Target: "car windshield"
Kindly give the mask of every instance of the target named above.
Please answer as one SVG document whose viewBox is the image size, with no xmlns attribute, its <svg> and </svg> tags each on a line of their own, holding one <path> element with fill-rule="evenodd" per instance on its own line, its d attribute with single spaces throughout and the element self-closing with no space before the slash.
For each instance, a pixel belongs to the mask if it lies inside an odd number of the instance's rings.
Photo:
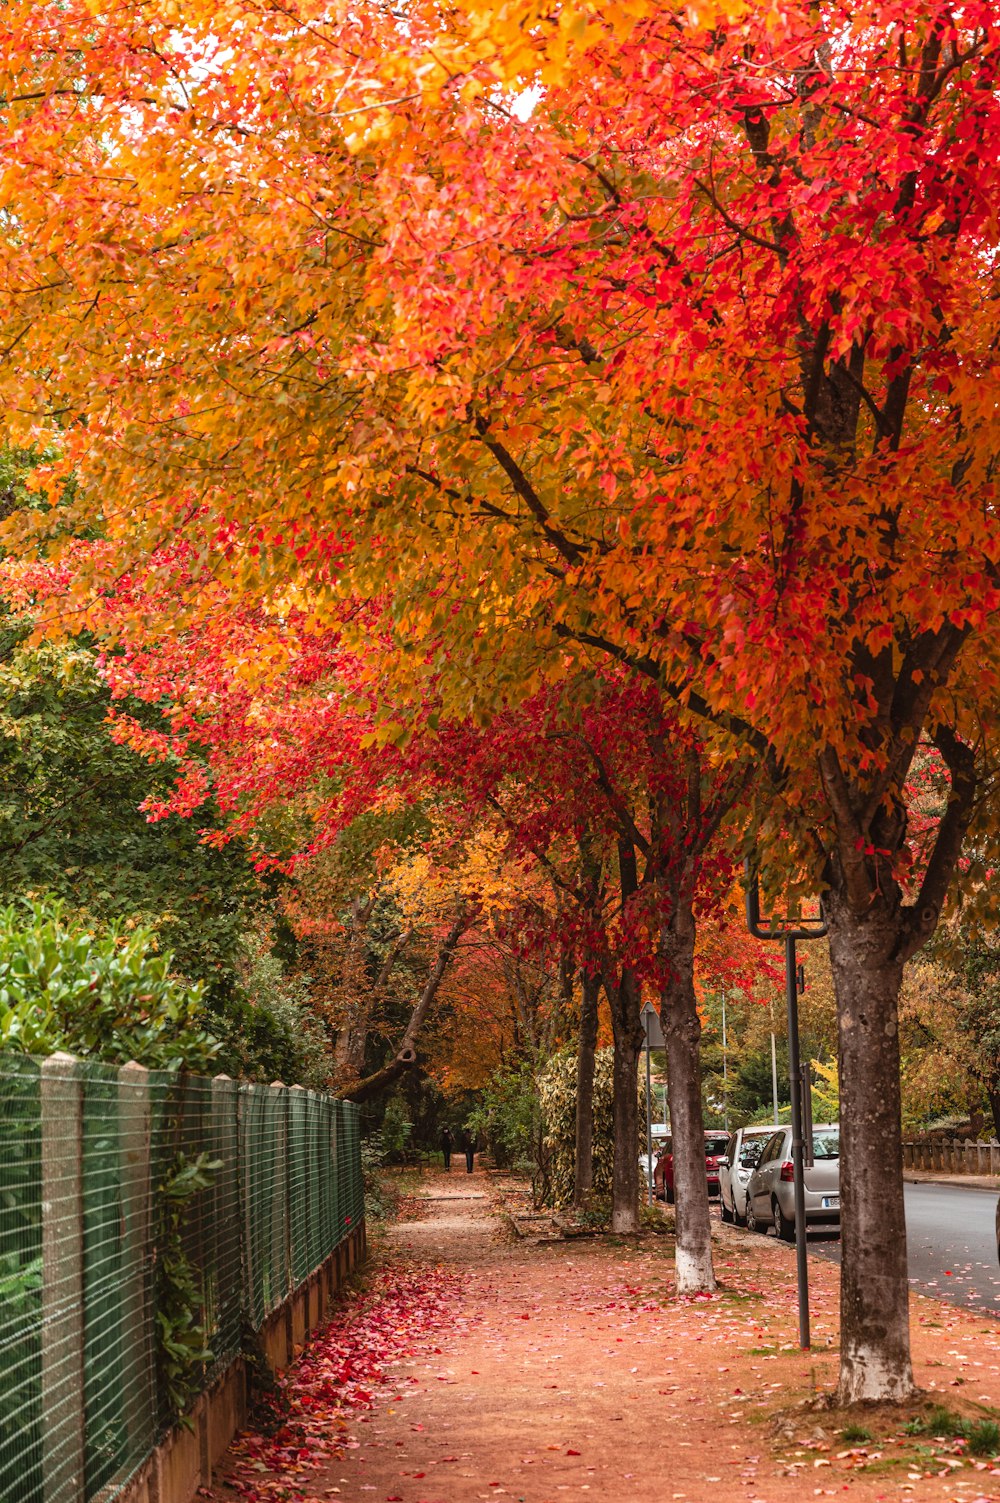
<svg viewBox="0 0 1000 1503">
<path fill-rule="evenodd" d="M 813 1139 L 813 1156 L 815 1160 L 827 1160 L 839 1158 L 839 1131 L 815 1133 Z"/>
<path fill-rule="evenodd" d="M 724 1155 L 727 1150 L 729 1141 L 728 1136 L 706 1139 L 706 1156 L 717 1156 Z"/>
<path fill-rule="evenodd" d="M 740 1165 L 747 1167 L 754 1167 L 759 1160 L 766 1139 L 762 1138 L 746 1140 L 742 1146 L 740 1154 Z"/>
</svg>

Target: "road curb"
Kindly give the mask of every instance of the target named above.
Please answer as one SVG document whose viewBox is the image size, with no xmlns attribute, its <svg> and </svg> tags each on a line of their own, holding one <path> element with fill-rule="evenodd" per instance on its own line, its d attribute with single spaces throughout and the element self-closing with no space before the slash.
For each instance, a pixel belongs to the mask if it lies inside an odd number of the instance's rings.
<svg viewBox="0 0 1000 1503">
<path fill-rule="evenodd" d="M 932 1183 L 958 1187 L 979 1188 L 1000 1192 L 1000 1176 L 952 1175 L 930 1171 L 922 1171 L 904 1170 L 904 1183 Z"/>
</svg>

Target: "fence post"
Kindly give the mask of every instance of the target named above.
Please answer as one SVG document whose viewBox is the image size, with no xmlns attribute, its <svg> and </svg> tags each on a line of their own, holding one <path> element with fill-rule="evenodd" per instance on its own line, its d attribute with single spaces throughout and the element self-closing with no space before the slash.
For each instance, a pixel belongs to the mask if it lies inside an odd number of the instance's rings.
<svg viewBox="0 0 1000 1503">
<path fill-rule="evenodd" d="M 131 1456 L 143 1455 L 153 1444 L 156 1425 L 156 1381 L 153 1320 L 150 1283 L 152 1271 L 152 1206 L 150 1180 L 151 1113 L 148 1069 L 131 1060 L 118 1070 L 118 1106 L 122 1215 L 122 1266 L 124 1271 L 121 1300 L 124 1364 L 122 1388 L 127 1409 L 127 1424 Z"/>
<path fill-rule="evenodd" d="M 289 1156 L 290 1148 L 288 1090 L 282 1081 L 273 1081 L 269 1090 L 279 1093 L 269 1102 L 274 1114 L 274 1139 L 275 1143 L 273 1197 L 274 1205 L 282 1211 L 282 1222 L 272 1222 L 271 1266 L 285 1270 L 281 1300 L 287 1299 L 295 1285 L 294 1270 L 292 1215 Z"/>
<path fill-rule="evenodd" d="M 84 1497 L 85 1467 L 82 1147 L 82 1082 L 79 1063 L 72 1055 L 58 1052 L 42 1062 L 40 1072 L 42 1242 L 42 1349 L 41 1353 L 42 1503 L 76 1503 Z"/>
</svg>

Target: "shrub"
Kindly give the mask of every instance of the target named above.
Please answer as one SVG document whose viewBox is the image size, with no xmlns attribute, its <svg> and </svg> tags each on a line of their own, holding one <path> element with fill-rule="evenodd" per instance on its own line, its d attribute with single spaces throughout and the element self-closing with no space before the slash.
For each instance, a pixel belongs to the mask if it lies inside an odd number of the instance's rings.
<svg viewBox="0 0 1000 1503">
<path fill-rule="evenodd" d="M 261 924 L 241 938 L 237 967 L 239 987 L 211 1019 L 223 1043 L 217 1068 L 229 1075 L 269 1083 L 276 1080 L 317 1090 L 328 1090 L 335 1064 L 326 1031 L 312 1007 L 308 977 L 288 973 L 273 950 L 269 931 Z"/>
<path fill-rule="evenodd" d="M 531 1067 L 523 1063 L 514 1067 L 500 1070 L 492 1078 L 480 1095 L 478 1104 L 466 1121 L 466 1129 L 476 1137 L 485 1140 L 492 1158 L 499 1168 L 527 1165 L 536 1173 L 545 1166 L 539 1162 L 540 1124 L 535 1077 Z"/>
<path fill-rule="evenodd" d="M 548 1201 L 557 1208 L 572 1203 L 575 1177 L 576 1092 L 577 1057 L 575 1051 L 563 1051 L 555 1056 L 536 1078 L 543 1126 L 543 1141 L 548 1153 Z M 613 1049 L 599 1049 L 595 1056 L 592 1196 L 598 1202 L 611 1197 L 613 1160 Z M 644 1094 L 640 1100 L 640 1118 L 645 1111 Z M 636 1155 L 641 1151 L 641 1143 L 636 1142 Z"/>
<path fill-rule="evenodd" d="M 409 1145 L 413 1124 L 409 1117 L 406 1102 L 398 1095 L 392 1095 L 387 1103 L 381 1129 L 381 1136 L 384 1154 L 386 1161 L 401 1157 Z"/>
<path fill-rule="evenodd" d="M 187 984 L 171 976 L 171 954 L 157 954 L 151 929 L 115 924 L 99 934 L 69 923 L 59 902 L 23 903 L 0 908 L 0 1048 L 41 1056 L 61 1050 L 86 1058 L 121 1064 L 133 1059 L 146 1067 L 210 1071 L 219 1045 L 203 1026 L 202 984 Z"/>
<path fill-rule="evenodd" d="M 363 1138 L 361 1144 L 361 1163 L 363 1179 L 366 1221 L 370 1226 L 393 1220 L 398 1213 L 400 1196 L 388 1182 L 384 1171 L 389 1159 L 381 1131 L 374 1131 Z"/>
</svg>

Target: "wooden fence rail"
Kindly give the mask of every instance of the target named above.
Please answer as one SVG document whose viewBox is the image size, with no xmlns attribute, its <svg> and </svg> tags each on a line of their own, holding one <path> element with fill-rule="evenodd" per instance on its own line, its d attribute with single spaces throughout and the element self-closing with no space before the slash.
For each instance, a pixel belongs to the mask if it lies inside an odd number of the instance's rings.
<svg viewBox="0 0 1000 1503">
<path fill-rule="evenodd" d="M 903 1142 L 903 1168 L 973 1175 L 1000 1175 L 1000 1144 L 996 1141 L 945 1140 L 933 1142 Z"/>
</svg>

